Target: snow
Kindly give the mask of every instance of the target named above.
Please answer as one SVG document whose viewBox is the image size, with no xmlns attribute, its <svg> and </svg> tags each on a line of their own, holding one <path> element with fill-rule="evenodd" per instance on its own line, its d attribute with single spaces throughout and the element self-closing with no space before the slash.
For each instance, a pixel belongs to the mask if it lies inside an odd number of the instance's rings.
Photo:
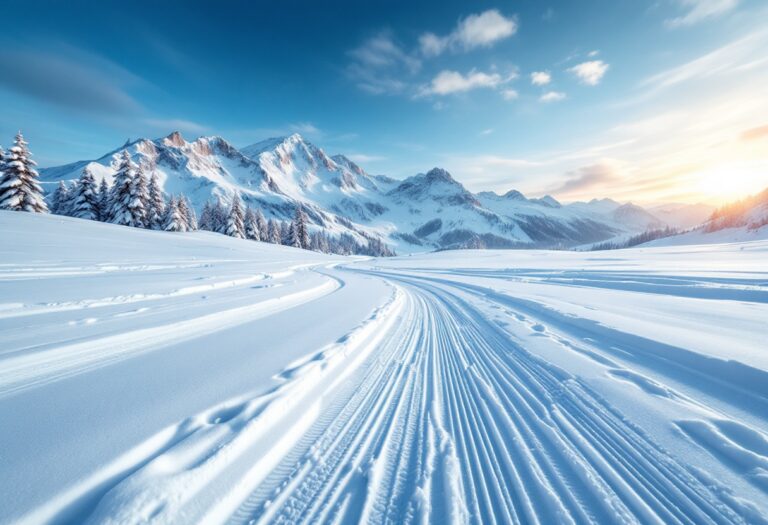
<svg viewBox="0 0 768 525">
<path fill-rule="evenodd" d="M 0 211 L 0 420 L 5 422 L 0 433 L 0 522 L 41 523 L 268 523 L 272 522 L 399 523 L 586 523 L 766 523 L 768 455 L 768 269 L 768 240 L 651 247 L 599 252 L 465 250 L 382 259 L 343 258 L 207 233 L 166 233 L 53 216 Z"/>
<path fill-rule="evenodd" d="M 164 138 L 135 140 L 125 146 L 136 164 L 143 165 L 156 174 L 165 194 L 185 194 L 199 214 L 206 200 L 219 197 L 228 203 L 237 192 L 245 203 L 261 209 L 268 218 L 290 220 L 297 206 L 304 206 L 316 230 L 321 227 L 333 235 L 346 233 L 363 242 L 362 233 L 381 237 L 402 253 L 426 251 L 477 241 L 478 236 L 487 236 L 481 241 L 492 246 L 537 242 L 546 245 L 571 245 L 604 240 L 622 234 L 635 234 L 662 223 L 642 208 L 607 200 L 561 205 L 551 197 L 529 199 L 513 189 L 503 196 L 485 192 L 474 195 L 444 170 L 437 168 L 401 181 L 371 175 L 342 155 L 330 156 L 298 134 L 265 140 L 239 150 L 220 137 L 202 137 L 190 142 L 175 132 Z M 76 179 L 85 168 L 97 179 L 113 180 L 120 153 L 119 149 L 94 160 L 40 170 L 42 183 L 50 193 L 60 181 Z M 425 224 L 441 218 L 440 226 L 428 235 L 416 235 Z M 677 221 L 677 215 L 670 214 L 670 222 Z"/>
</svg>

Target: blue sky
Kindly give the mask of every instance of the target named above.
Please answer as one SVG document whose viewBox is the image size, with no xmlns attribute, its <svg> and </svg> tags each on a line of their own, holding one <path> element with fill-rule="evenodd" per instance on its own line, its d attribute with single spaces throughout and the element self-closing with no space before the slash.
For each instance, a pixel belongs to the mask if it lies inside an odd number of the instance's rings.
<svg viewBox="0 0 768 525">
<path fill-rule="evenodd" d="M 15 15 L 0 35 L 0 143 L 7 144 L 19 127 L 24 131 L 41 166 L 97 157 L 130 138 L 163 136 L 178 128 L 185 136 L 220 135 L 241 147 L 270 136 L 299 132 L 328 151 L 346 153 L 371 172 L 403 177 L 441 165 L 473 190 L 516 188 L 534 196 L 549 193 L 566 200 L 603 196 L 645 202 L 678 200 L 715 202 L 768 187 L 768 7 L 764 2 L 745 0 L 667 0 L 415 2 L 111 2 L 3 1 L 3 12 Z"/>
</svg>

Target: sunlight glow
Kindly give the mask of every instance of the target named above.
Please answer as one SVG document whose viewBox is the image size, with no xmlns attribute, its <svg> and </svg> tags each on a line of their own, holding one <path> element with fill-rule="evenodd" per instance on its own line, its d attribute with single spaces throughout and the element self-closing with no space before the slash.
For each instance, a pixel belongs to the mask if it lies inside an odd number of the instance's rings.
<svg viewBox="0 0 768 525">
<path fill-rule="evenodd" d="M 707 197 L 724 202 L 741 198 L 757 193 L 768 186 L 768 170 L 764 162 L 735 162 L 716 165 L 694 175 L 697 190 Z"/>
</svg>

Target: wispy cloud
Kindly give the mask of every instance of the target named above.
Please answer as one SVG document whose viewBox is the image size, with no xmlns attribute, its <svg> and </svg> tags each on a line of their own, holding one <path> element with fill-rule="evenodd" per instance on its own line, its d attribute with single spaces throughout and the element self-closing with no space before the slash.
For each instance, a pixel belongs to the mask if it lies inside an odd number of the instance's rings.
<svg viewBox="0 0 768 525">
<path fill-rule="evenodd" d="M 382 161 L 387 159 L 386 157 L 377 155 L 372 155 L 361 153 L 352 153 L 344 155 L 351 160 L 357 163 L 372 163 Z"/>
<path fill-rule="evenodd" d="M 758 67 L 768 63 L 768 58 L 760 52 L 768 46 L 768 29 L 761 28 L 699 57 L 646 78 L 640 85 L 644 92 L 643 98 L 650 97 L 665 89 L 693 80 L 699 80 L 716 76 L 721 76 Z"/>
<path fill-rule="evenodd" d="M 472 14 L 459 21 L 456 28 L 446 36 L 439 36 L 434 33 L 428 32 L 423 34 L 418 38 L 422 54 L 427 57 L 438 56 L 448 49 L 461 50 L 465 51 L 480 47 L 489 47 L 497 42 L 513 35 L 517 32 L 518 24 L 514 17 L 507 17 L 495 8 L 476 14 Z"/>
<path fill-rule="evenodd" d="M 739 4 L 739 0 L 676 0 L 686 12 L 678 17 L 667 19 L 665 22 L 667 26 L 673 28 L 693 25 L 710 18 L 715 18 L 731 11 Z"/>
<path fill-rule="evenodd" d="M 600 162 L 582 167 L 568 173 L 564 182 L 549 189 L 549 192 L 557 196 L 563 196 L 578 195 L 588 190 L 593 191 L 597 189 L 614 183 L 621 179 L 620 166 L 615 162 L 608 160 L 604 160 Z"/>
<path fill-rule="evenodd" d="M 550 83 L 552 79 L 551 74 L 547 71 L 538 71 L 531 73 L 530 77 L 532 85 L 542 86 L 546 85 Z"/>
<path fill-rule="evenodd" d="M 59 46 L 60 52 L 56 54 L 42 51 L 10 49 L 0 50 L 0 84 L 6 88 L 26 96 L 63 108 L 79 112 L 119 114 L 128 114 L 142 109 L 141 105 L 128 93 L 128 87 L 144 83 L 144 81 L 116 64 L 97 56 L 66 46 Z"/>
<path fill-rule="evenodd" d="M 741 135 L 741 139 L 745 141 L 749 141 L 764 138 L 768 138 L 768 125 L 761 125 L 763 126 L 753 127 L 744 131 Z"/>
<path fill-rule="evenodd" d="M 542 102 L 548 103 L 561 101 L 566 98 L 566 94 L 562 92 L 554 91 L 550 91 L 541 95 L 539 99 Z"/>
<path fill-rule="evenodd" d="M 347 73 L 360 88 L 372 94 L 395 94 L 403 92 L 408 85 L 401 77 L 414 75 L 421 67 L 421 61 L 403 50 L 389 31 L 384 31 L 368 39 L 361 45 L 348 53 L 352 60 L 347 69 Z"/>
<path fill-rule="evenodd" d="M 503 99 L 509 101 L 517 99 L 519 97 L 519 93 L 516 90 L 512 89 L 505 89 L 500 91 L 500 93 Z"/>
<path fill-rule="evenodd" d="M 446 95 L 468 91 L 479 88 L 495 88 L 506 81 L 499 73 L 487 73 L 474 70 L 465 75 L 457 71 L 445 70 L 437 74 L 427 86 L 422 87 L 419 93 L 420 96 L 431 95 Z"/>
<path fill-rule="evenodd" d="M 581 63 L 568 69 L 568 70 L 578 77 L 581 83 L 592 86 L 599 84 L 605 74 L 608 70 L 610 66 L 601 60 L 594 60 Z"/>
</svg>

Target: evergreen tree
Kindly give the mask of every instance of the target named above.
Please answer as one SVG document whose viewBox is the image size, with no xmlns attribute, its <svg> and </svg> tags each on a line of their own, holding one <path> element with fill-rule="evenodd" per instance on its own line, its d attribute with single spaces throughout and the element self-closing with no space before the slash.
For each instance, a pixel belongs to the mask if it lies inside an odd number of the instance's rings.
<svg viewBox="0 0 768 525">
<path fill-rule="evenodd" d="M 238 238 L 245 238 L 244 221 L 244 215 L 240 199 L 237 193 L 235 193 L 232 202 L 227 219 L 225 235 Z"/>
<path fill-rule="evenodd" d="M 222 202 L 220 198 L 217 197 L 216 201 L 213 205 L 212 210 L 212 223 L 213 229 L 211 230 L 219 233 L 226 234 L 228 217 L 228 211 Z"/>
<path fill-rule="evenodd" d="M 299 236 L 297 232 L 298 231 L 297 226 L 295 221 L 292 221 L 289 226 L 289 239 L 287 245 L 293 247 L 298 248 L 302 248 L 301 241 Z"/>
<path fill-rule="evenodd" d="M 258 241 L 262 240 L 257 221 L 257 217 L 253 210 L 249 205 L 246 208 L 244 223 L 245 231 L 245 235 L 247 239 Z"/>
<path fill-rule="evenodd" d="M 184 223 L 185 231 L 192 231 L 192 220 L 191 211 L 188 202 L 183 194 L 178 195 L 176 200 L 179 213 Z"/>
<path fill-rule="evenodd" d="M 266 240 L 273 244 L 281 244 L 281 234 L 280 229 L 275 219 L 270 219 L 268 222 L 268 234 Z"/>
<path fill-rule="evenodd" d="M 179 209 L 177 199 L 173 196 L 171 196 L 166 209 L 164 225 L 163 230 L 171 232 L 182 232 L 186 231 L 186 227 L 184 219 Z"/>
<path fill-rule="evenodd" d="M 209 200 L 204 203 L 204 204 L 199 221 L 199 230 L 213 231 L 211 221 L 212 223 L 212 208 Z"/>
<path fill-rule="evenodd" d="M 149 193 L 147 214 L 148 220 L 148 227 L 152 229 L 159 230 L 164 229 L 165 203 L 165 198 L 159 184 L 157 174 L 153 172 L 148 189 Z"/>
<path fill-rule="evenodd" d="M 280 221 L 279 226 L 280 224 L 280 244 L 287 245 L 291 245 L 291 232 L 290 223 L 287 221 Z"/>
<path fill-rule="evenodd" d="M 182 195 L 180 202 L 183 204 L 183 207 L 180 206 L 180 211 L 182 211 L 187 227 L 188 231 L 197 231 L 199 227 L 198 226 L 198 221 L 197 216 L 194 209 L 191 205 L 188 199 L 185 195 Z"/>
<path fill-rule="evenodd" d="M 69 199 L 67 185 L 62 181 L 60 181 L 56 189 L 53 193 L 50 199 L 50 211 L 55 214 L 62 215 L 68 215 L 67 207 Z"/>
<path fill-rule="evenodd" d="M 143 167 L 139 165 L 132 180 L 131 189 L 131 199 L 129 207 L 133 220 L 131 226 L 143 228 L 149 227 L 149 218 L 147 212 L 149 204 L 149 195 L 146 175 Z"/>
<path fill-rule="evenodd" d="M 291 225 L 291 230 L 290 245 L 296 247 L 307 249 L 310 249 L 310 240 L 307 225 L 307 218 L 300 205 L 296 210 L 294 219 Z"/>
<path fill-rule="evenodd" d="M 95 180 L 92 174 L 86 169 L 84 169 L 76 186 L 69 215 L 82 219 L 97 220 L 99 211 L 99 199 L 98 192 Z"/>
<path fill-rule="evenodd" d="M 123 149 L 110 194 L 110 204 L 108 216 L 108 221 L 115 224 L 134 226 L 138 221 L 139 217 L 134 217 L 132 212 L 134 179 L 136 174 L 137 167 L 133 162 L 128 151 Z"/>
<path fill-rule="evenodd" d="M 260 240 L 265 241 L 269 238 L 269 234 L 267 222 L 263 214 L 259 208 L 255 211 L 257 230 L 258 228 L 259 236 Z"/>
<path fill-rule="evenodd" d="M 38 179 L 39 175 L 34 168 L 36 164 L 31 158 L 31 154 L 20 131 L 16 136 L 14 145 L 8 152 L 3 155 L 2 164 L 2 174 L 0 174 L 0 209 L 38 213 L 47 213 L 48 211 Z"/>
<path fill-rule="evenodd" d="M 107 178 L 102 178 L 99 188 L 99 215 L 98 220 L 104 222 L 108 221 L 109 216 L 110 202 L 110 187 L 106 179 Z"/>
</svg>

